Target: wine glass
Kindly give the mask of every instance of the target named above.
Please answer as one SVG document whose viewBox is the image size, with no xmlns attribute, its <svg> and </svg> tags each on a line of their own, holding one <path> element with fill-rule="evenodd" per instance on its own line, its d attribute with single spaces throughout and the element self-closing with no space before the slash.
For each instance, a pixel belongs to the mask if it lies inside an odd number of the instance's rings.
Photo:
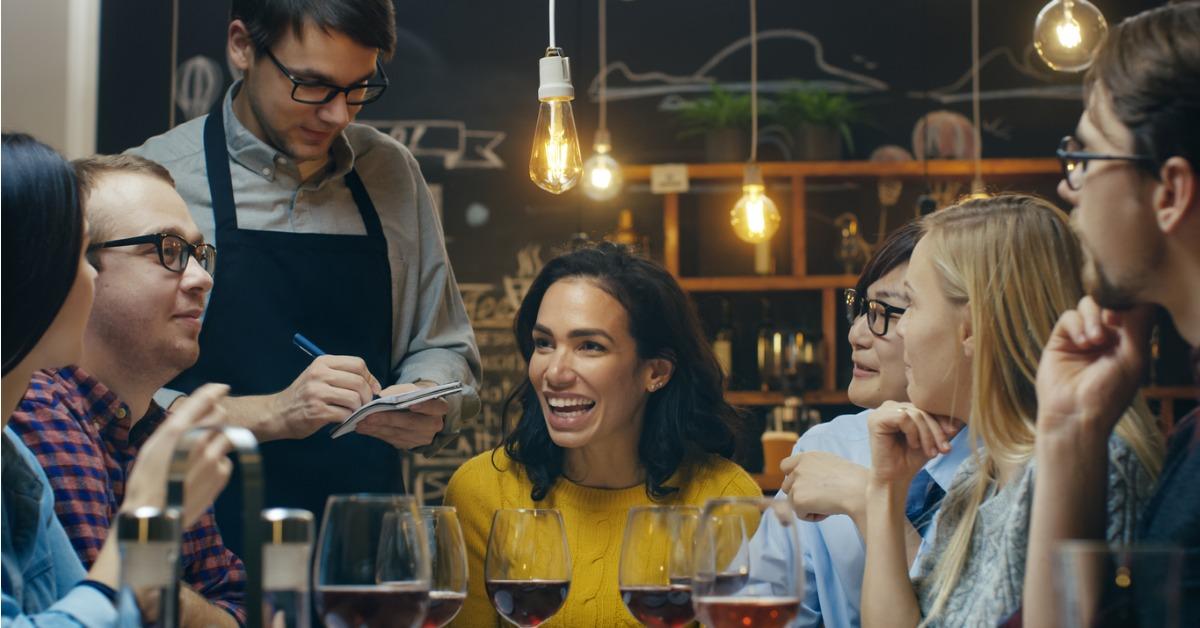
<svg viewBox="0 0 1200 628">
<path fill-rule="evenodd" d="M 1185 555 L 1180 548 L 1171 546 L 1137 545 L 1109 546 L 1106 542 L 1070 540 L 1058 544 L 1053 564 L 1061 627 L 1156 626 L 1172 628 L 1180 625 L 1181 579 Z"/>
<path fill-rule="evenodd" d="M 619 585 L 623 602 L 632 615 L 643 624 L 652 628 L 678 628 L 686 625 L 694 619 L 691 580 L 693 569 L 693 539 L 700 515 L 700 509 L 693 506 L 638 506 L 630 509 L 625 528 L 619 567 Z"/>
<path fill-rule="evenodd" d="M 485 582 L 490 601 L 499 614 L 512 624 L 523 627 L 538 626 L 556 613 L 565 601 L 569 590 L 571 565 L 563 521 L 557 509 L 500 509 L 494 513 L 485 564 Z"/>
<path fill-rule="evenodd" d="M 791 547 L 800 548 L 796 523 L 785 501 L 766 498 L 728 497 L 711 500 L 706 504 L 697 528 L 694 548 L 693 603 L 698 619 L 711 628 L 742 628 L 749 625 L 758 628 L 783 628 L 797 617 L 803 595 L 803 579 L 798 577 L 778 577 L 778 572 L 763 565 L 753 542 L 759 527 L 773 517 L 779 529 L 776 533 L 790 536 Z"/>
<path fill-rule="evenodd" d="M 408 496 L 360 494 L 331 496 L 327 502 L 315 561 L 314 576 L 318 608 L 323 621 L 326 625 L 377 628 L 420 628 L 429 606 L 430 576 L 430 560 L 427 541 L 416 502 Z"/>
<path fill-rule="evenodd" d="M 462 608 L 466 598 L 468 583 L 468 567 L 465 544 L 455 508 L 446 506 L 424 507 L 420 509 L 428 542 L 431 561 L 431 585 L 429 609 L 422 628 L 440 628 L 450 623 Z"/>
</svg>

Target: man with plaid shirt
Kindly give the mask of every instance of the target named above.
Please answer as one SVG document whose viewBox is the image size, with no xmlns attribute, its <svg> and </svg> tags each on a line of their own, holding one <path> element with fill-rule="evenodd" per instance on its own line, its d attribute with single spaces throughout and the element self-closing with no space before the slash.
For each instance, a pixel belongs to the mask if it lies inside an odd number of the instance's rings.
<svg viewBox="0 0 1200 628">
<path fill-rule="evenodd" d="M 10 424 L 41 462 L 55 494 L 55 511 L 84 565 L 91 565 L 97 557 L 125 494 L 126 479 L 141 446 L 168 415 L 151 399 L 155 392 L 198 359 L 200 324 L 206 297 L 212 288 L 216 250 L 205 243 L 165 168 L 136 156 L 93 157 L 76 163 L 81 199 L 87 207 L 90 262 L 98 268 L 95 303 L 86 329 L 80 365 L 37 373 Z M 182 560 L 181 615 L 182 625 L 235 626 L 245 621 L 245 572 L 241 560 L 224 546 L 211 507 L 182 537 Z"/>
</svg>

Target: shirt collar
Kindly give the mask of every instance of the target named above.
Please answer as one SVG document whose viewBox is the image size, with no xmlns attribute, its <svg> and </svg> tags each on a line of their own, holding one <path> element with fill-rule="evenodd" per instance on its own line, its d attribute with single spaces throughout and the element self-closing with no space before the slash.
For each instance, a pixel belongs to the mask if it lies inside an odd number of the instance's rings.
<svg viewBox="0 0 1200 628">
<path fill-rule="evenodd" d="M 924 469 L 943 490 L 948 490 L 960 464 L 970 453 L 970 442 L 969 427 L 965 425 L 950 442 L 951 448 L 950 452 L 936 456 L 925 465 Z"/>
<path fill-rule="evenodd" d="M 140 445 L 165 418 L 165 411 L 152 400 L 146 414 L 131 428 L 131 412 L 128 406 L 101 382 L 78 366 L 71 366 L 57 370 L 57 376 L 76 387 L 86 404 L 88 415 L 104 438 L 112 442 L 121 450 Z"/>
<path fill-rule="evenodd" d="M 287 167 L 297 172 L 296 167 L 289 157 L 260 139 L 247 129 L 234 112 L 232 102 L 242 83 L 239 79 L 227 90 L 222 106 L 225 125 L 225 135 L 230 157 L 257 175 L 269 181 L 274 181 L 276 168 Z M 344 130 L 333 140 L 331 151 L 333 167 L 321 182 L 327 179 L 343 176 L 353 168 L 355 155 Z"/>
</svg>

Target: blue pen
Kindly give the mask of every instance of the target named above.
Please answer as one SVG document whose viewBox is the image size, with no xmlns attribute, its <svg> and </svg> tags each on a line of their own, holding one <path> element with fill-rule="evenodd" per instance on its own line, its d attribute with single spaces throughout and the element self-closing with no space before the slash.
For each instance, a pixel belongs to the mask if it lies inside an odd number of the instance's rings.
<svg viewBox="0 0 1200 628">
<path fill-rule="evenodd" d="M 300 333 L 296 333 L 293 337 L 293 343 L 301 350 L 311 357 L 315 358 L 326 355 L 324 351 L 322 350 Z"/>
</svg>

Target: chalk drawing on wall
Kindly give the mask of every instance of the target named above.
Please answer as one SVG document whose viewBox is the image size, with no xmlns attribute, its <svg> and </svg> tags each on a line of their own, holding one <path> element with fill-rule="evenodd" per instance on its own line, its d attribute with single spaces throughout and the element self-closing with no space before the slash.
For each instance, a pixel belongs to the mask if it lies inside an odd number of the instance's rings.
<svg viewBox="0 0 1200 628">
<path fill-rule="evenodd" d="M 1027 48 L 1024 60 L 1018 59 L 1011 48 L 999 47 L 989 51 L 980 58 L 980 101 L 1017 99 L 1081 100 L 1082 92 L 1078 84 L 1051 84 L 1052 74 L 1031 63 L 1030 53 L 1033 47 Z M 969 103 L 972 97 L 971 90 L 972 67 L 968 67 L 954 82 L 926 91 L 908 91 L 908 97 L 916 99 L 929 99 L 942 104 Z"/>
<path fill-rule="evenodd" d="M 634 72 L 626 62 L 616 61 L 608 64 L 604 70 L 607 75 L 607 99 L 613 101 L 672 96 L 677 97 L 663 102 L 666 108 L 670 108 L 680 94 L 708 92 L 714 83 L 729 91 L 749 92 L 750 82 L 722 82 L 715 72 L 719 65 L 734 54 L 750 47 L 750 36 L 737 39 L 721 49 L 695 71 L 687 75 L 675 75 L 658 71 Z M 816 67 L 824 74 L 819 77 L 796 77 L 783 80 L 759 80 L 758 85 L 759 91 L 765 93 L 777 92 L 795 88 L 797 81 L 802 80 L 814 89 L 846 93 L 869 93 L 887 91 L 888 84 L 874 77 L 833 65 L 826 60 L 823 45 L 817 37 L 806 31 L 795 29 L 772 29 L 758 32 L 759 44 L 775 40 L 799 42 L 811 50 Z M 594 102 L 598 95 L 600 73 L 589 84 L 587 92 Z"/>
<path fill-rule="evenodd" d="M 464 121 L 454 120 L 358 120 L 360 122 L 374 127 L 396 139 L 407 147 L 418 158 L 424 157 L 440 159 L 447 170 L 466 169 L 505 169 L 505 162 L 494 152 L 507 135 L 501 131 L 469 130 Z"/>
<path fill-rule="evenodd" d="M 198 54 L 180 64 L 177 70 L 176 104 L 186 121 L 208 113 L 223 93 L 224 79 L 220 65 L 212 59 Z"/>
</svg>

